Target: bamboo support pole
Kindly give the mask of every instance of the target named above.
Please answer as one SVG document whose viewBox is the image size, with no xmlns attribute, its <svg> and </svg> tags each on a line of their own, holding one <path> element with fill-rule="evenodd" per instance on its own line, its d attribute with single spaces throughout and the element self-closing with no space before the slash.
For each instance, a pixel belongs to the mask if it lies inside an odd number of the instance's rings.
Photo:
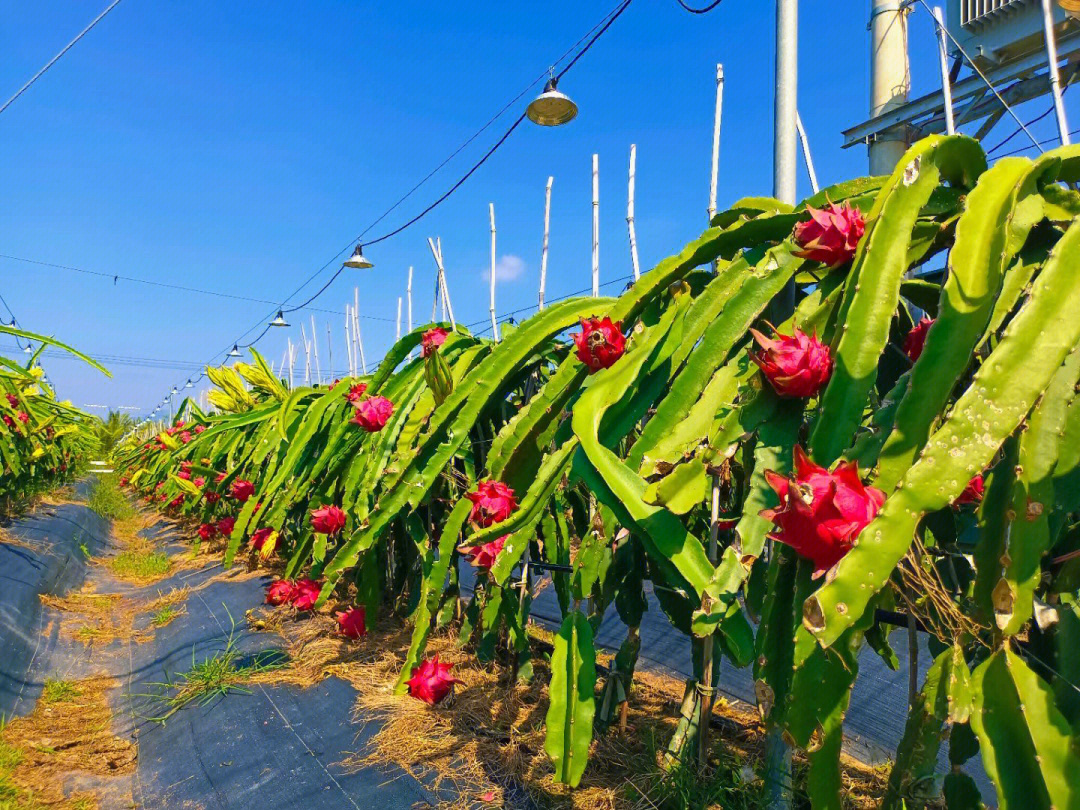
<svg viewBox="0 0 1080 810">
<path fill-rule="evenodd" d="M 802 123 L 801 116 L 797 114 L 796 119 L 796 126 L 804 161 L 807 171 L 813 192 L 816 194 L 820 189 L 806 133 Z"/>
<path fill-rule="evenodd" d="M 719 162 L 720 150 L 720 140 L 722 124 L 723 97 L 725 80 L 723 65 L 719 62 L 716 67 L 716 95 L 712 144 L 710 175 L 710 188 L 708 212 L 708 217 L 710 224 L 717 211 Z"/>
<path fill-rule="evenodd" d="M 354 307 L 352 312 L 354 333 L 356 341 L 360 364 L 361 369 L 364 375 L 368 374 L 359 321 L 358 312 L 358 287 L 354 289 Z"/>
<path fill-rule="evenodd" d="M 633 274 L 634 280 L 637 281 L 640 277 L 640 271 L 636 237 L 635 218 L 636 155 L 636 144 L 631 144 L 629 160 L 628 185 L 627 223 Z"/>
<path fill-rule="evenodd" d="M 437 280 L 437 288 L 443 308 L 442 312 L 444 322 L 448 318 L 452 326 L 456 330 L 456 323 L 448 290 L 441 246 L 441 239 L 437 237 L 434 241 L 429 237 L 428 242 L 438 269 Z"/>
<path fill-rule="evenodd" d="M 304 368 L 304 386 L 310 385 L 311 365 L 311 361 L 310 344 L 306 334 L 305 326 L 301 323 L 301 335 L 304 348 L 304 357 L 305 361 Z"/>
<path fill-rule="evenodd" d="M 946 128 L 946 134 L 955 135 L 955 122 L 953 105 L 951 79 L 948 61 L 948 52 L 943 14 L 941 7 L 935 6 L 933 12 L 938 44 L 939 64 L 942 82 L 942 87 Z"/>
<path fill-rule="evenodd" d="M 332 352 L 331 329 L 329 320 L 326 325 L 327 339 L 327 353 L 329 378 L 332 382 L 334 377 L 333 358 Z"/>
<path fill-rule="evenodd" d="M 319 355 L 318 350 L 316 325 L 314 316 L 312 314 L 311 319 L 311 327 L 313 354 L 316 379 L 316 384 L 321 385 L 323 381 L 322 379 Z"/>
<path fill-rule="evenodd" d="M 410 266 L 408 271 L 407 292 L 407 325 L 409 334 L 413 331 L 413 311 L 412 288 L 414 267 Z M 410 349 L 409 358 L 411 360 L 415 354 Z"/>
<path fill-rule="evenodd" d="M 491 237 L 490 246 L 490 281 L 489 312 L 492 326 L 493 340 L 497 343 L 499 339 L 499 333 L 496 315 L 496 232 L 494 204 L 489 202 L 490 232 Z"/>
<path fill-rule="evenodd" d="M 350 307 L 346 303 L 345 310 L 345 323 L 344 323 L 348 365 L 348 370 L 349 376 L 355 376 L 355 365 L 352 347 L 350 322 L 351 322 L 349 313 Z"/>
<path fill-rule="evenodd" d="M 546 183 L 545 198 L 544 231 L 543 235 L 538 302 L 538 307 L 540 311 L 544 310 L 549 241 L 550 222 L 551 192 L 554 177 L 550 175 Z"/>
<path fill-rule="evenodd" d="M 592 159 L 592 220 L 593 224 L 592 237 L 592 297 L 599 297 L 599 193 L 598 170 L 598 154 L 594 153 Z"/>
<path fill-rule="evenodd" d="M 290 389 L 294 389 L 294 372 L 295 354 L 294 347 L 290 339 L 288 339 L 287 348 L 289 360 L 289 385 Z"/>
<path fill-rule="evenodd" d="M 713 705 L 714 688 L 712 683 L 714 664 L 713 660 L 714 640 L 712 636 L 708 636 L 704 641 L 702 653 L 702 682 L 698 687 L 700 698 L 699 706 L 698 741 L 699 766 L 702 770 L 707 766 L 708 738 Z M 712 475 L 712 484 L 710 532 L 708 553 L 711 562 L 715 567 L 718 554 L 720 488 L 720 476 Z"/>
</svg>

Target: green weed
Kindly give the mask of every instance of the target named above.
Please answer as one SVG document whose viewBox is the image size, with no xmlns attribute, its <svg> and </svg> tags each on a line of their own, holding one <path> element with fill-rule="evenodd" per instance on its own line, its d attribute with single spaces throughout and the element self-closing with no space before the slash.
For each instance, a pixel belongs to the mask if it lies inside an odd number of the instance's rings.
<svg viewBox="0 0 1080 810">
<path fill-rule="evenodd" d="M 182 609 L 174 606 L 167 606 L 160 609 L 154 613 L 151 619 L 151 623 L 156 627 L 162 627 L 168 624 L 177 616 L 181 614 Z"/>
<path fill-rule="evenodd" d="M 202 706 L 231 693 L 252 694 L 244 685 L 258 674 L 281 668 L 288 662 L 284 652 L 271 650 L 251 655 L 242 654 L 236 646 L 234 621 L 224 649 L 201 661 L 197 661 L 193 648 L 191 669 L 161 683 L 151 684 L 152 692 L 141 696 L 145 698 L 148 711 L 143 716 L 150 720 L 162 723 L 188 705 Z"/>
<path fill-rule="evenodd" d="M 46 679 L 43 689 L 42 696 L 42 700 L 48 703 L 73 700 L 81 695 L 81 693 L 73 682 L 56 679 Z"/>
<path fill-rule="evenodd" d="M 121 553 L 109 561 L 109 566 L 115 575 L 123 579 L 135 580 L 154 579 L 162 577 L 169 572 L 171 564 L 168 555 L 163 552 L 147 550 L 129 550 Z"/>
<path fill-rule="evenodd" d="M 112 520 L 129 518 L 135 514 L 135 509 L 119 486 L 117 477 L 113 475 L 100 475 L 94 479 L 93 485 L 87 501 L 87 507 L 104 518 Z"/>
<path fill-rule="evenodd" d="M 14 770 L 23 760 L 23 754 L 21 750 L 4 742 L 0 742 L 0 774 Z"/>
</svg>

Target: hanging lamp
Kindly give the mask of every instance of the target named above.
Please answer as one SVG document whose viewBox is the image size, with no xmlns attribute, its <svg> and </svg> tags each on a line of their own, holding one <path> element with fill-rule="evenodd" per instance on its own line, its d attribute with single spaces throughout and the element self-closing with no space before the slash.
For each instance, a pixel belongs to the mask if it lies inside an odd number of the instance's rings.
<svg viewBox="0 0 1080 810">
<path fill-rule="evenodd" d="M 269 325 L 275 327 L 287 327 L 291 325 L 286 321 L 284 317 L 283 310 L 279 310 L 277 315 L 273 321 L 271 321 Z"/>
<path fill-rule="evenodd" d="M 369 269 L 375 267 L 371 261 L 364 257 L 361 244 L 357 244 L 352 254 L 343 264 L 344 267 L 356 269 Z"/>
<path fill-rule="evenodd" d="M 526 114 L 530 120 L 539 125 L 546 126 L 558 126 L 569 122 L 575 118 L 578 112 L 578 107 L 570 98 L 557 89 L 557 78 L 551 77 L 545 86 L 543 93 L 531 102 L 526 110 Z"/>
</svg>

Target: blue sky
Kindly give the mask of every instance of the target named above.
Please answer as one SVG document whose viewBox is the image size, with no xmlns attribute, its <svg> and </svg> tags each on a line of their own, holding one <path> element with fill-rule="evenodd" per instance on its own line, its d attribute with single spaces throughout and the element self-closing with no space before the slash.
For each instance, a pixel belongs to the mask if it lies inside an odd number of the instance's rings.
<svg viewBox="0 0 1080 810">
<path fill-rule="evenodd" d="M 335 2 L 156 2 L 125 0 L 0 117 L 0 254 L 275 301 L 292 292 L 613 8 L 615 0 L 535 3 Z M 539 270 L 545 180 L 554 175 L 548 298 L 584 289 L 591 281 L 591 154 L 600 153 L 601 281 L 630 274 L 625 217 L 629 144 L 637 143 L 637 233 L 642 265 L 647 268 L 700 233 L 705 221 L 716 62 L 724 62 L 727 79 L 720 176 L 721 208 L 744 195 L 771 193 L 773 58 L 773 3 L 729 0 L 708 15 L 688 15 L 671 0 L 637 0 L 562 82 L 582 110 L 572 125 L 551 129 L 525 125 L 452 198 L 410 230 L 369 250 L 375 271 L 346 271 L 313 305 L 326 311 L 292 313 L 293 325 L 316 318 L 321 345 L 330 322 L 336 368 L 343 368 L 343 307 L 358 284 L 367 359 L 379 358 L 393 341 L 397 297 L 404 295 L 407 267 L 414 265 L 416 321 L 430 314 L 435 269 L 425 238 L 440 235 L 455 313 L 463 324 L 487 318 L 488 202 L 495 202 L 500 257 L 507 276 L 497 287 L 500 313 L 534 305 Z M 0 291 L 24 327 L 52 334 L 94 355 L 140 359 L 110 362 L 112 381 L 72 360 L 48 357 L 45 364 L 60 393 L 78 405 L 132 406 L 147 410 L 275 308 L 266 304 L 165 289 L 0 258 Z M 866 172 L 865 149 L 841 150 L 841 130 L 864 119 L 868 102 L 869 49 L 866 0 L 802 0 L 799 104 L 823 184 Z M 5 99 L 105 6 L 105 0 L 0 0 L 0 95 Z M 451 185 L 513 120 L 508 114 L 372 232 L 406 220 Z M 910 53 L 916 94 L 939 86 L 931 23 L 920 11 L 912 17 Z M 274 330 L 257 347 L 277 362 L 285 348 L 286 330 Z M 330 277 L 335 262 L 294 300 L 300 302 Z M 1026 111 L 1029 118 L 1049 103 L 1039 99 Z M 1013 129 L 1003 122 L 988 143 Z M 1037 133 L 1051 134 L 1049 117 Z"/>
</svg>

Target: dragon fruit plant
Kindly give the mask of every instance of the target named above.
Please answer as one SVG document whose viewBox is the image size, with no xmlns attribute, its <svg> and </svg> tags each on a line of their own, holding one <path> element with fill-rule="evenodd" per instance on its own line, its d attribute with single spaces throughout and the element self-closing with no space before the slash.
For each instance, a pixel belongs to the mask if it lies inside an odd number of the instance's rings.
<svg viewBox="0 0 1080 810">
<path fill-rule="evenodd" d="M 39 363 L 41 353 L 46 346 L 53 346 L 76 356 L 108 376 L 108 371 L 90 358 L 53 338 L 26 331 L 9 324 L 0 324 L 0 333 L 38 344 L 38 348 L 23 359 L 0 358 L 0 498 L 0 516 L 24 509 L 35 498 L 85 475 L 89 460 L 100 450 L 99 427 L 103 427 L 100 420 L 77 409 L 69 402 L 58 400 Z"/>
<path fill-rule="evenodd" d="M 719 674 L 718 657 L 752 669 L 759 710 L 769 734 L 807 752 L 806 790 L 813 808 L 841 807 L 840 752 L 847 705 L 865 647 L 892 663 L 889 616 L 905 614 L 928 635 L 934 658 L 910 712 L 883 805 L 919 807 L 941 795 L 951 808 L 972 807 L 975 786 L 960 766 L 978 751 L 1003 807 L 1076 807 L 1080 608 L 1080 287 L 1080 147 L 1064 147 L 1032 159 L 1006 157 L 990 167 L 976 140 L 934 136 L 914 144 L 890 177 L 862 178 L 832 186 L 795 207 L 763 197 L 738 201 L 699 237 L 613 298 L 572 298 L 547 307 L 494 342 L 447 324 L 427 324 L 399 340 L 373 374 L 322 388 L 288 389 L 261 360 L 213 370 L 215 414 L 188 407 L 190 442 L 164 430 L 122 449 L 118 462 L 138 494 L 173 499 L 183 491 L 182 513 L 227 534 L 228 561 L 258 532 L 273 529 L 286 582 L 308 581 L 305 604 L 318 611 L 344 582 L 356 583 L 366 630 L 380 612 L 399 610 L 413 621 L 413 639 L 396 688 L 433 703 L 452 677 L 425 655 L 431 630 L 457 622 L 463 647 L 482 661 L 510 661 L 520 679 L 533 677 L 527 628 L 537 563 L 548 564 L 563 617 L 552 651 L 546 748 L 558 780 L 576 786 L 585 772 L 590 745 L 632 695 L 647 584 L 675 630 L 691 638 L 695 674 L 669 756 L 686 757 L 701 744 L 698 717 Z M 593 630 L 611 610 L 628 626 L 627 638 L 603 683 L 598 681 Z M 476 583 L 457 620 L 464 562 L 473 564 Z M 175 475 L 181 460 L 208 483 L 202 490 Z M 241 503 L 229 495 L 235 481 L 251 481 L 255 494 Z M 343 516 L 324 523 L 312 513 L 332 508 Z M 943 745 L 953 767 L 936 771 Z"/>
</svg>

